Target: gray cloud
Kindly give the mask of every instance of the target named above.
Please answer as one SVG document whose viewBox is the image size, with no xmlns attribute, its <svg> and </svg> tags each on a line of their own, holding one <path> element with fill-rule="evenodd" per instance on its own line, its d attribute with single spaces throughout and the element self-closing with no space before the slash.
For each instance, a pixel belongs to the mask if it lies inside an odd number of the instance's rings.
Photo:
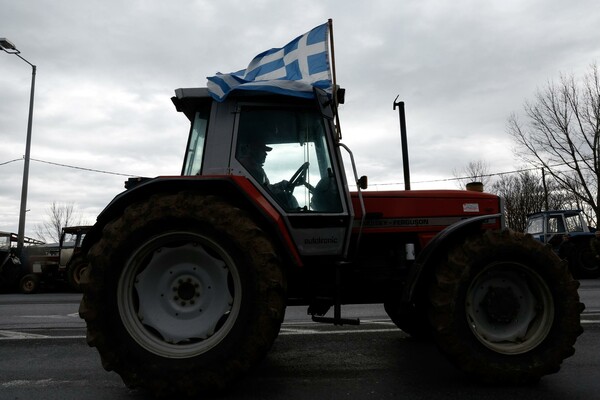
<svg viewBox="0 0 600 400">
<path fill-rule="evenodd" d="M 243 69 L 255 54 L 280 45 L 333 17 L 338 82 L 347 89 L 347 102 L 340 111 L 345 142 L 353 149 L 361 174 L 368 174 L 375 188 L 389 189 L 385 184 L 402 182 L 398 117 L 391 105 L 397 94 L 406 104 L 412 177 L 414 182 L 444 179 L 473 160 L 485 160 L 494 172 L 514 169 L 510 140 L 505 133 L 507 116 L 521 111 L 523 102 L 533 96 L 535 90 L 563 72 L 580 74 L 600 56 L 600 15 L 597 2 L 590 0 L 574 2 L 532 0 L 496 2 L 460 1 L 415 1 L 395 2 L 390 0 L 327 2 L 312 0 L 301 2 L 223 0 L 182 2 L 42 0 L 1 0 L 0 36 L 9 38 L 38 69 L 31 157 L 44 161 L 125 174 L 150 176 L 179 174 L 188 130 L 187 119 L 176 112 L 170 101 L 174 88 L 206 85 L 206 75 Z M 26 234 L 32 235 L 35 224 L 41 222 L 51 201 L 75 203 L 89 223 L 120 190 L 126 177 L 70 168 L 33 161 L 31 165 Z M 12 55 L 0 53 L 0 163 L 23 158 L 31 74 L 30 67 Z M 0 230 L 17 231 L 23 161 L 0 165 Z M 454 187 L 454 183 L 419 183 L 412 188 Z"/>
</svg>

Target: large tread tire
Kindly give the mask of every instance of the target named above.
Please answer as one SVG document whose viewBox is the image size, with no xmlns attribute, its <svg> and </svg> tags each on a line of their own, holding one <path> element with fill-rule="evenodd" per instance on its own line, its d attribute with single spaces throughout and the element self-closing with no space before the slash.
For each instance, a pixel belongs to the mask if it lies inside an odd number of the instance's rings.
<svg viewBox="0 0 600 400">
<path fill-rule="evenodd" d="M 597 254 L 592 245 L 592 241 L 596 238 L 590 238 L 590 240 L 582 240 L 575 244 L 568 260 L 572 273 L 577 279 L 591 279 L 600 277 L 600 259 Z"/>
<path fill-rule="evenodd" d="M 450 249 L 446 262 L 440 263 L 435 272 L 435 280 L 430 289 L 430 320 L 434 330 L 435 341 L 442 352 L 458 367 L 483 382 L 494 384 L 522 384 L 535 382 L 545 375 L 557 372 L 563 360 L 574 354 L 574 342 L 583 331 L 579 318 L 585 306 L 579 301 L 578 291 L 579 283 L 573 279 L 565 262 L 561 261 L 554 253 L 528 236 L 504 230 L 500 232 L 489 231 L 477 236 L 468 237 L 465 242 Z"/>
<path fill-rule="evenodd" d="M 282 268 L 273 243 L 248 214 L 219 197 L 182 192 L 175 194 L 159 194 L 126 208 L 122 215 L 105 226 L 101 236 L 88 252 L 89 267 L 85 269 L 80 286 L 84 293 L 79 313 L 87 322 L 87 342 L 99 351 L 105 370 L 116 370 L 128 387 L 139 387 L 159 396 L 197 395 L 221 390 L 256 365 L 266 354 L 277 336 L 284 317 L 286 286 Z M 205 298 L 212 303 L 204 303 Z"/>
<path fill-rule="evenodd" d="M 67 282 L 70 288 L 74 290 L 79 292 L 81 291 L 80 284 L 82 276 L 83 270 L 87 267 L 87 263 L 83 257 L 78 255 L 74 258 L 70 260 L 66 267 L 66 274 Z"/>
<path fill-rule="evenodd" d="M 424 307 L 415 306 L 415 308 L 407 311 L 402 311 L 400 301 L 395 299 L 391 299 L 384 302 L 384 309 L 394 324 L 404 332 L 416 340 L 430 340 L 432 335 L 431 326 L 427 317 L 427 311 L 421 309 Z"/>
</svg>

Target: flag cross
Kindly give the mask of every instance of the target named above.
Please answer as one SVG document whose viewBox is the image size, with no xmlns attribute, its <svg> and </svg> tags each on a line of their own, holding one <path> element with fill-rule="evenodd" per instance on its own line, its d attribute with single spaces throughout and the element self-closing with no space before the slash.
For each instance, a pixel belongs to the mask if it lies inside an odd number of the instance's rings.
<svg viewBox="0 0 600 400">
<path fill-rule="evenodd" d="M 254 57 L 246 69 L 228 74 L 219 74 L 208 78 L 208 89 L 215 100 L 222 101 L 231 90 L 260 90 L 303 97 L 312 97 L 313 86 L 327 90 L 331 90 L 332 85 L 328 51 L 328 37 L 329 29 L 328 24 L 323 24 L 298 37 L 283 47 L 270 49 Z"/>
<path fill-rule="evenodd" d="M 297 47 L 283 56 L 288 76 L 293 76 L 295 72 L 299 74 L 298 79 L 310 78 L 312 81 L 321 79 L 321 75 L 325 80 L 328 76 L 328 68 L 323 72 L 322 67 L 323 61 L 327 62 L 327 53 L 326 40 L 310 44 L 308 42 L 310 35 L 302 35 L 297 42 Z M 291 69 L 296 69 L 293 73 Z"/>
</svg>

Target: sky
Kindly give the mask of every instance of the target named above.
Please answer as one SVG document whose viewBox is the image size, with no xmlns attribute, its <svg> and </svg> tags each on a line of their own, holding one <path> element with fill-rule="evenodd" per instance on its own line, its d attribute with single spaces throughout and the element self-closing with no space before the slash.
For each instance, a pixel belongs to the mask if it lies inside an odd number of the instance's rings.
<svg viewBox="0 0 600 400">
<path fill-rule="evenodd" d="M 491 173 L 510 172 L 522 166 L 514 154 L 514 143 L 507 132 L 507 121 L 511 114 L 522 115 L 525 102 L 533 100 L 536 92 L 563 74 L 581 76 L 600 58 L 600 3 L 595 0 L 562 1 L 552 0 L 456 1 L 428 0 L 309 0 L 299 1 L 265 0 L 126 1 L 110 0 L 0 0 L 0 35 L 15 44 L 25 59 L 37 66 L 25 235 L 33 237 L 47 216 L 52 203 L 73 205 L 85 224 L 92 224 L 103 208 L 121 191 L 128 176 L 180 175 L 190 122 L 174 109 L 170 99 L 177 87 L 206 87 L 206 76 L 243 69 L 255 55 L 273 47 L 278 47 L 332 18 L 337 82 L 346 89 L 346 103 L 339 109 L 344 143 L 352 149 L 360 176 L 368 175 L 371 190 L 402 189 L 403 177 L 398 112 L 393 110 L 394 99 L 405 102 L 411 181 L 412 189 L 456 188 L 455 174 L 471 162 L 484 161 Z M 0 52 L 0 231 L 17 232 L 19 216 L 32 68 L 14 55 Z"/>
</svg>

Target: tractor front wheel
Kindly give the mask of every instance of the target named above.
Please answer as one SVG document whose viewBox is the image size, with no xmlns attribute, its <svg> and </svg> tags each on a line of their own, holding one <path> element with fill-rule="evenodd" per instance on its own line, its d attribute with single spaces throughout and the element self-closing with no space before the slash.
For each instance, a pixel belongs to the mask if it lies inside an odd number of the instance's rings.
<svg viewBox="0 0 600 400">
<path fill-rule="evenodd" d="M 489 231 L 481 235 L 470 237 L 463 243 L 450 250 L 446 261 L 440 264 L 435 273 L 435 280 L 430 289 L 430 319 L 434 332 L 435 339 L 442 352 L 461 369 L 487 383 L 525 383 L 537 381 L 544 375 L 558 371 L 563 360 L 573 354 L 575 340 L 582 332 L 580 317 L 584 305 L 579 302 L 577 290 L 579 283 L 572 278 L 565 263 L 548 249 L 527 236 L 506 231 L 500 232 Z"/>
<path fill-rule="evenodd" d="M 127 208 L 122 215 L 104 227 L 101 238 L 91 247 L 87 257 L 91 265 L 84 270 L 81 284 L 84 294 L 79 313 L 87 321 L 88 343 L 99 350 L 105 369 L 117 371 L 129 387 L 142 387 L 157 395 L 195 395 L 221 389 L 250 369 L 265 355 L 277 336 L 284 314 L 285 283 L 280 263 L 273 244 L 248 214 L 221 198 L 187 193 L 156 195 L 147 200 Z"/>
<path fill-rule="evenodd" d="M 19 288 L 21 293 L 26 294 L 31 294 L 35 293 L 39 290 L 40 282 L 40 278 L 35 274 L 32 273 L 24 275 L 20 280 L 19 283 Z"/>
<path fill-rule="evenodd" d="M 87 262 L 81 257 L 77 257 L 69 262 L 66 268 L 67 277 L 67 281 L 69 285 L 72 289 L 77 291 L 81 291 L 80 284 L 82 274 L 85 268 L 87 268 Z"/>
</svg>

